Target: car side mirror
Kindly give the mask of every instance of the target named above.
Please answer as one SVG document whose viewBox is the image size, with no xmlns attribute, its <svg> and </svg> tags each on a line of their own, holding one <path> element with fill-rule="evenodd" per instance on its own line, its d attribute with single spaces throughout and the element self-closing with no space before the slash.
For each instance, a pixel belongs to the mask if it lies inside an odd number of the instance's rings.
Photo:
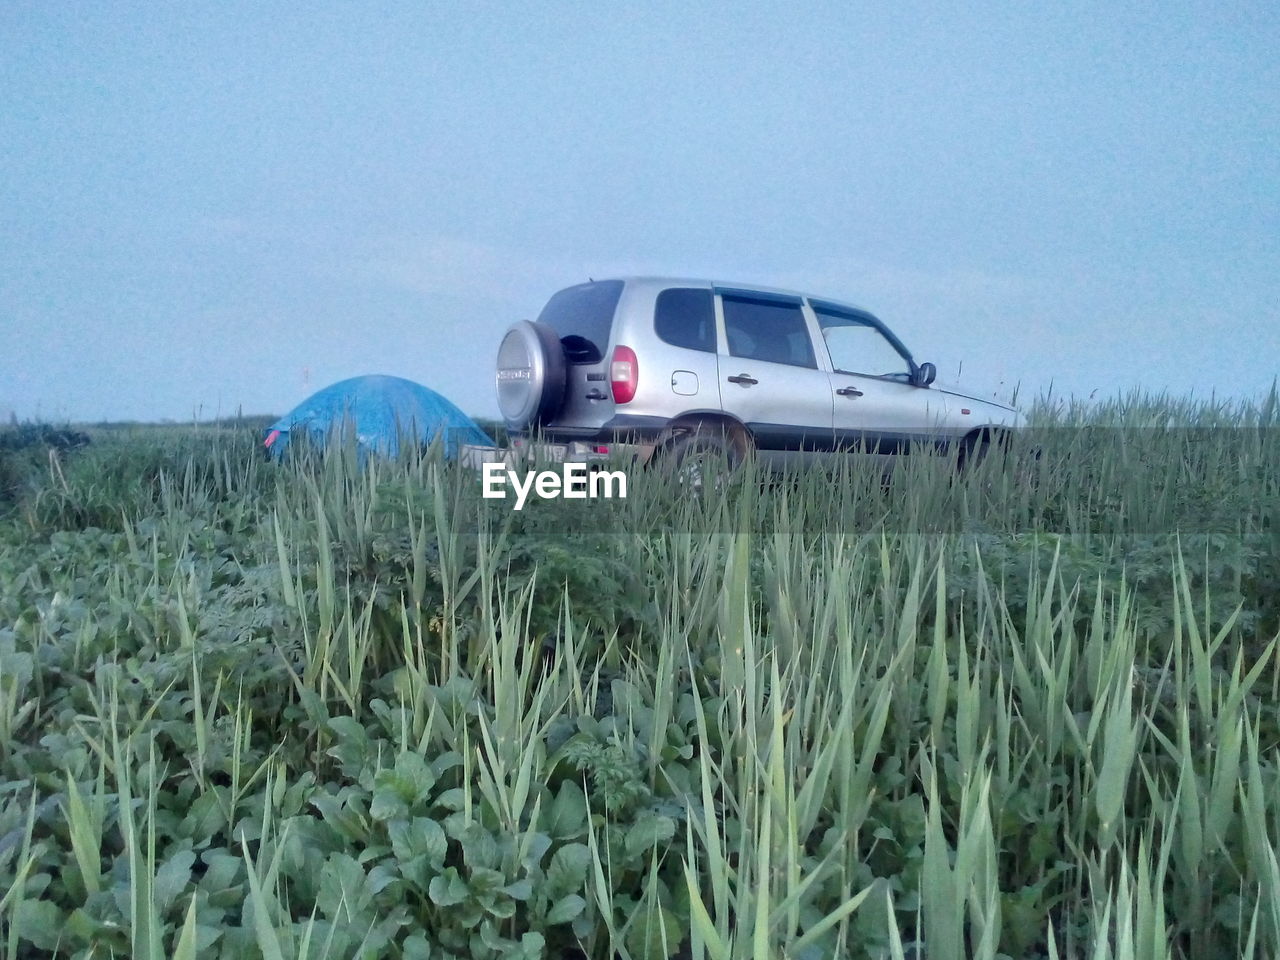
<svg viewBox="0 0 1280 960">
<path fill-rule="evenodd" d="M 933 383 L 936 378 L 936 368 L 934 364 L 930 362 L 923 362 L 917 369 L 915 380 L 916 385 L 926 387 Z"/>
</svg>

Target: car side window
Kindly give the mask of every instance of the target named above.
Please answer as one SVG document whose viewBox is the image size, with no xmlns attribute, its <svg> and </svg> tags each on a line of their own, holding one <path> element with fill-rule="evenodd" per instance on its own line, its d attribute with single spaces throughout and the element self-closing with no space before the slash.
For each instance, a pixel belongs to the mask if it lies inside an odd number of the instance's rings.
<svg viewBox="0 0 1280 960">
<path fill-rule="evenodd" d="M 661 291 L 656 300 L 654 321 L 656 335 L 665 342 L 674 346 L 715 353 L 716 339 L 714 305 L 711 289 L 673 288 Z"/>
<path fill-rule="evenodd" d="M 752 298 L 735 295 L 723 295 L 722 301 L 729 354 L 736 357 L 817 369 L 817 365 L 808 328 L 799 303 Z"/>
<path fill-rule="evenodd" d="M 908 381 L 911 376 L 909 362 L 875 324 L 864 318 L 815 309 L 815 313 L 834 368 L 838 372 L 858 374 Z"/>
</svg>

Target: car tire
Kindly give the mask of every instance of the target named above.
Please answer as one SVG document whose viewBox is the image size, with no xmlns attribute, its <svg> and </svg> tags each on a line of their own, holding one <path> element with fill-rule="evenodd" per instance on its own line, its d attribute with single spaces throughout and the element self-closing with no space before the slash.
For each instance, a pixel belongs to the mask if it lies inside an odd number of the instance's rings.
<svg viewBox="0 0 1280 960">
<path fill-rule="evenodd" d="M 556 331 L 544 323 L 521 321 L 508 329 L 501 342 L 497 357 L 496 386 L 499 409 L 509 430 L 517 431 L 530 430 L 551 420 L 563 408 L 567 387 L 567 364 L 563 348 Z"/>
<path fill-rule="evenodd" d="M 677 434 L 664 448 L 660 459 L 674 474 L 678 483 L 698 495 L 710 488 L 718 492 L 724 489 L 731 477 L 741 466 L 752 448 L 749 438 L 737 431 L 730 431 L 715 427 L 698 427 Z"/>
<path fill-rule="evenodd" d="M 988 433 L 984 431 L 977 434 L 972 434 L 964 438 L 958 450 L 957 463 L 958 472 L 962 474 L 979 466 L 990 455 L 992 442 Z"/>
<path fill-rule="evenodd" d="M 992 457 L 1000 457 L 1001 469 L 1012 469 L 1016 472 L 1015 479 L 1019 485 L 1035 484 L 1036 473 L 1032 466 L 1038 455 L 1018 454 L 1014 448 L 1014 436 L 1004 431 L 985 432 L 968 436 L 962 442 L 957 459 L 958 473 L 963 476 L 975 470 Z M 993 482 L 994 474 L 987 482 Z"/>
</svg>

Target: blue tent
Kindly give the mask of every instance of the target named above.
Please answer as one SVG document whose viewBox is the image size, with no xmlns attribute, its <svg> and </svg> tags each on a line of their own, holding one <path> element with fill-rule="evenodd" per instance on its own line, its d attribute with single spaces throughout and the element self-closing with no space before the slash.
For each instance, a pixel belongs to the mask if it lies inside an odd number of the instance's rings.
<svg viewBox="0 0 1280 960">
<path fill-rule="evenodd" d="M 272 456 L 280 457 L 287 446 L 291 432 L 306 432 L 314 444 L 322 445 L 334 436 L 347 436 L 346 431 L 353 430 L 361 455 L 371 452 L 393 457 L 399 452 L 401 438 L 413 438 L 424 447 L 439 438 L 448 457 L 455 457 L 462 444 L 493 446 L 495 442 L 460 410 L 441 395 L 413 381 L 393 376 L 367 375 L 338 382 L 314 394 L 268 428 L 265 444 Z"/>
</svg>

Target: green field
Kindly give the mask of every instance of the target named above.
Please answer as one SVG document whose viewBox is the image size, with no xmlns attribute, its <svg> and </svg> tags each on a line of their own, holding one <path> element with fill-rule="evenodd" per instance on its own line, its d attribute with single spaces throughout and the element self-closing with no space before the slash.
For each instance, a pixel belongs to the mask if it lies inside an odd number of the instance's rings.
<svg viewBox="0 0 1280 960">
<path fill-rule="evenodd" d="M 435 451 L 392 463 L 364 462 L 343 449 L 273 465 L 260 456 L 255 424 L 89 430 L 93 443 L 67 451 L 14 443 L 0 454 L 0 952 L 2 957 L 776 958 L 1211 958 L 1280 956 L 1280 399 L 1250 405 L 1133 396 L 1086 409 L 1040 404 L 1027 438 L 960 474 L 948 456 L 909 456 L 888 481 L 850 460 L 832 471 L 769 479 L 746 470 L 715 496 L 692 497 L 659 471 L 632 471 L 628 500 L 532 502 L 517 514 Z"/>
</svg>

